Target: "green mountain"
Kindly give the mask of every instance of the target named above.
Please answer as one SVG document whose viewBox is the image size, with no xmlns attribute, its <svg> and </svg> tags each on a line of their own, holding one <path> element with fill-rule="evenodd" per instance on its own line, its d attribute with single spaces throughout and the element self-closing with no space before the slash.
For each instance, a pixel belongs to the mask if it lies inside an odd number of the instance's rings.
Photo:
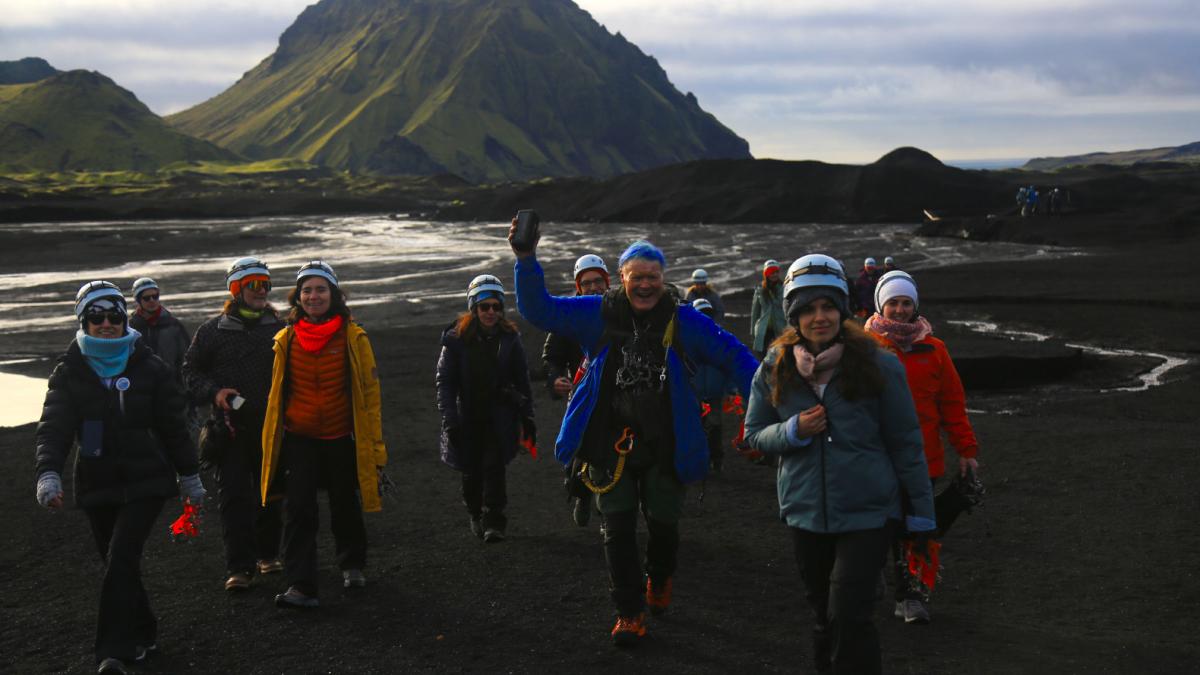
<svg viewBox="0 0 1200 675">
<path fill-rule="evenodd" d="M 76 70 L 57 74 L 35 82 L 0 86 L 0 170 L 11 172 L 27 171 L 102 170 L 153 170 L 172 162 L 206 160 L 237 160 L 236 154 L 205 141 L 189 137 L 171 128 L 132 94 L 99 73 Z"/>
<path fill-rule="evenodd" d="M 1086 166 L 1102 164 L 1124 166 L 1147 162 L 1171 162 L 1200 163 L 1200 141 L 1179 146 L 1116 152 L 1098 152 L 1081 155 L 1058 157 L 1033 158 L 1020 168 L 1028 170 L 1051 171 L 1070 166 Z"/>
<path fill-rule="evenodd" d="M 570 0 L 323 0 L 307 8 L 281 36 L 277 50 L 221 95 L 166 119 L 177 128 L 253 158 L 294 157 L 336 168 L 392 174 L 452 172 L 475 182 L 571 175 L 605 176 L 701 158 L 749 158 L 748 144 L 699 107 L 694 95 L 679 93 L 657 62 L 618 34 L 614 36 Z"/>
<path fill-rule="evenodd" d="M 0 85 L 32 83 L 47 78 L 60 72 L 43 59 L 34 57 L 29 57 L 16 61 L 0 61 Z"/>
</svg>

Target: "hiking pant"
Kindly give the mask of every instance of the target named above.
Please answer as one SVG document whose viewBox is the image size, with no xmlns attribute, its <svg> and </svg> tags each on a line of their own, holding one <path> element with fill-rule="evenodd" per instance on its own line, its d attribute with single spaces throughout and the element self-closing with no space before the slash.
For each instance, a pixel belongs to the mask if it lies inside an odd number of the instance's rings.
<svg viewBox="0 0 1200 675">
<path fill-rule="evenodd" d="M 597 507 L 602 514 L 604 539 L 603 543 L 610 580 L 611 597 L 620 616 L 633 617 L 644 611 L 647 574 L 656 585 L 663 583 L 673 575 L 676 569 L 679 540 L 678 522 L 682 511 L 685 489 L 669 467 L 656 463 L 637 470 L 628 466 L 613 490 L 596 496 Z M 636 535 L 639 507 L 645 518 L 648 532 L 644 566 L 640 559 Z M 589 466 L 589 476 L 595 485 L 604 485 L 610 479 L 607 471 Z"/>
<path fill-rule="evenodd" d="M 97 664 L 107 658 L 115 658 L 127 663 L 134 662 L 138 647 L 148 647 L 156 642 L 157 624 L 141 579 L 141 562 L 144 546 L 162 510 L 165 500 L 161 498 L 147 498 L 123 504 L 85 508 L 99 553 L 106 563 L 101 589 L 95 646 Z"/>
<path fill-rule="evenodd" d="M 805 596 L 814 613 L 814 660 L 818 669 L 825 669 L 832 665 L 835 673 L 878 674 L 882 670 L 879 637 L 872 620 L 876 587 L 892 535 L 892 524 L 878 529 L 831 534 L 819 533 L 793 528 L 796 559 L 805 588 Z"/>
<path fill-rule="evenodd" d="M 283 559 L 288 583 L 307 595 L 316 596 L 318 592 L 317 534 L 319 527 L 318 490 L 324 487 L 328 494 L 331 525 L 339 570 L 363 569 L 366 563 L 367 537 L 358 490 L 356 446 L 349 436 L 331 440 L 310 438 L 285 432 L 282 447 L 281 463 L 286 472 L 283 547 Z"/>
<path fill-rule="evenodd" d="M 485 529 L 497 528 L 503 531 L 508 523 L 504 511 L 507 503 L 506 484 L 506 465 L 501 464 L 486 467 L 476 466 L 462 473 L 462 498 L 468 512 L 473 519 L 481 520 Z"/>
<path fill-rule="evenodd" d="M 258 560 L 272 560 L 278 558 L 282 525 L 280 503 L 274 500 L 263 507 L 261 497 L 262 433 L 261 419 L 258 424 L 243 426 L 238 424 L 232 446 L 223 455 L 217 465 L 216 472 L 218 504 L 228 573 L 253 574 Z"/>
</svg>

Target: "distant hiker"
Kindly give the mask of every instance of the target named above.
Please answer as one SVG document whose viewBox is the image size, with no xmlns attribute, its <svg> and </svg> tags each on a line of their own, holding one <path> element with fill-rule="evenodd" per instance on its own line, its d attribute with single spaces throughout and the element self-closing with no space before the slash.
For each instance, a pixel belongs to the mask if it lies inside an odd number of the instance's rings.
<svg viewBox="0 0 1200 675">
<path fill-rule="evenodd" d="M 141 333 L 143 342 L 172 369 L 179 384 L 183 386 L 182 368 L 184 357 L 191 341 L 189 333 L 185 326 L 169 312 L 160 299 L 160 288 L 153 278 L 142 277 L 134 281 L 131 291 L 137 306 L 135 313 L 129 318 L 129 326 Z M 189 430 L 195 429 L 196 425 L 193 421 L 198 419 L 196 403 L 189 399 L 186 414 Z"/>
<path fill-rule="evenodd" d="M 876 312 L 867 321 L 865 327 L 879 343 L 897 356 L 905 368 L 909 388 L 921 422 L 924 451 L 931 487 L 944 472 L 945 462 L 941 436 L 944 431 L 959 456 L 957 475 L 964 478 L 977 470 L 978 443 L 967 416 L 964 390 L 956 369 L 943 342 L 932 335 L 932 326 L 919 312 L 919 299 L 915 280 L 904 272 L 896 271 L 884 275 L 880 280 L 875 293 Z M 900 553 L 900 541 L 897 537 L 892 544 L 896 570 L 895 615 L 909 623 L 929 623 L 930 617 L 927 605 L 929 589 L 922 587 L 919 580 L 909 578 L 904 558 Z"/>
<path fill-rule="evenodd" d="M 884 257 L 883 270 L 883 274 L 900 269 L 897 264 L 893 256 L 888 256 Z"/>
<path fill-rule="evenodd" d="M 141 333 L 143 341 L 174 371 L 178 380 L 182 383 L 182 367 L 184 356 L 191 341 L 189 333 L 183 324 L 171 314 L 161 302 L 160 295 L 160 288 L 153 278 L 141 277 L 134 282 L 132 292 L 137 308 L 129 320 L 129 326 Z"/>
<path fill-rule="evenodd" d="M 1039 197 L 1038 192 L 1035 186 L 1029 186 L 1026 191 L 1026 199 L 1022 211 L 1022 216 L 1025 217 L 1035 215 L 1037 209 Z"/>
<path fill-rule="evenodd" d="M 756 356 L 760 357 L 764 354 L 776 337 L 786 329 L 786 318 L 783 313 L 780 289 L 782 288 L 781 270 L 779 264 L 772 258 L 763 263 L 761 281 L 755 288 L 752 300 L 751 315 L 751 334 L 753 341 L 753 349 Z"/>
<path fill-rule="evenodd" d="M 382 434 L 380 386 L 373 349 L 366 333 L 353 319 L 334 269 L 324 261 L 312 260 L 299 267 L 294 288 L 289 292 L 287 326 L 275 335 L 271 385 L 262 432 L 261 504 L 284 497 L 283 563 L 288 589 L 274 597 L 277 608 L 306 609 L 319 607 L 317 541 L 319 519 L 318 490 L 322 488 L 328 493 L 331 530 L 335 540 L 337 563 L 346 589 L 362 588 L 366 583 L 364 573 L 368 542 L 362 513 L 381 511 L 382 471 L 388 460 Z"/>
<path fill-rule="evenodd" d="M 1028 187 L 1022 186 L 1018 188 L 1016 195 L 1016 206 L 1017 212 L 1023 216 L 1025 215 L 1023 211 L 1027 200 L 1027 193 Z"/>
<path fill-rule="evenodd" d="M 722 417 L 725 399 L 737 391 L 736 381 L 726 376 L 720 369 L 710 365 L 698 365 L 692 378 L 692 384 L 702 405 L 701 416 L 702 425 L 708 444 L 710 473 L 721 473 L 723 469 L 724 450 Z M 707 298 L 698 298 L 692 302 L 692 308 L 710 318 L 715 317 L 715 309 Z"/>
<path fill-rule="evenodd" d="M 568 397 L 581 374 L 578 370 L 583 363 L 583 353 L 578 343 L 551 332 L 545 340 L 542 356 L 547 389 L 553 399 L 562 399 Z M 608 269 L 603 259 L 593 253 L 579 257 L 574 266 L 574 274 L 576 295 L 601 295 L 608 290 L 610 282 Z"/>
<path fill-rule="evenodd" d="M 582 349 L 577 342 L 558 334 L 549 333 L 545 341 L 542 354 L 547 389 L 553 399 L 568 398 L 576 383 L 581 380 L 586 366 Z M 576 261 L 574 268 L 576 295 L 601 295 L 609 289 L 610 281 L 608 269 L 603 259 L 593 254 L 586 254 Z M 573 521 L 580 527 L 585 527 L 591 519 L 591 500 L 582 495 L 571 496 Z M 578 470 L 578 466 L 567 466 L 568 488 L 571 484 L 571 476 Z"/>
<path fill-rule="evenodd" d="M 873 306 L 873 297 L 876 284 L 882 272 L 877 268 L 876 260 L 872 257 L 866 257 L 862 269 L 853 284 L 850 297 L 850 306 L 855 315 L 861 318 L 867 317 Z"/>
<path fill-rule="evenodd" d="M 710 284 L 709 274 L 703 269 L 695 269 L 691 275 L 691 285 L 687 288 L 683 301 L 691 305 L 696 300 L 702 298 L 708 300 L 712 308 L 710 318 L 719 325 L 724 321 L 725 311 L 720 293 Z"/>
<path fill-rule="evenodd" d="M 813 639 L 816 670 L 843 673 L 880 673 L 882 669 L 878 633 L 872 622 L 877 585 L 895 524 L 901 515 L 901 488 L 908 492 L 916 513 L 908 518 L 907 527 L 923 543 L 935 530 L 933 501 L 921 447 L 922 436 L 902 366 L 849 319 L 848 290 L 842 267 L 828 255 L 810 254 L 795 261 L 788 270 L 785 293 L 790 328 L 775 345 L 755 375 L 746 418 L 746 441 L 759 451 L 780 457 L 778 488 L 781 517 L 792 530 L 797 564 L 815 620 Z"/>
<path fill-rule="evenodd" d="M 461 491 L 472 534 L 487 543 L 504 541 L 508 521 L 505 511 L 507 504 L 506 465 L 513 460 L 523 439 L 536 444 L 536 430 L 527 362 L 517 326 L 504 316 L 504 287 L 494 275 L 484 274 L 474 278 L 468 286 L 467 299 L 468 311 L 443 331 L 436 373 L 437 401 L 442 420 L 440 442 L 441 460 L 461 474 Z"/>
<path fill-rule="evenodd" d="M 76 504 L 86 512 L 104 568 L 94 649 L 100 673 L 125 673 L 128 666 L 157 648 L 157 623 L 140 575 L 144 546 L 167 500 L 178 495 L 187 503 L 202 510 L 205 496 L 196 451 L 184 420 L 186 400 L 173 371 L 142 342 L 138 332 L 127 327 L 126 301 L 118 287 L 106 281 L 93 281 L 81 287 L 76 297 L 75 312 L 80 328 L 50 376 L 42 414 L 36 430 L 36 494 L 39 504 L 54 511 L 64 508 L 63 469 L 73 447 L 78 447 L 73 470 Z M 72 553 L 65 553 L 64 563 L 77 567 L 81 564 Z"/>
<path fill-rule="evenodd" d="M 263 507 L 259 494 L 262 459 L 262 426 L 271 385 L 274 336 L 284 325 L 267 299 L 271 288 L 270 271 L 262 260 L 252 256 L 238 259 L 228 269 L 225 279 L 229 295 L 219 315 L 206 321 L 198 328 L 184 359 L 182 372 L 193 402 L 212 405 L 212 412 L 201 433 L 201 460 L 214 467 L 226 562 L 225 590 L 233 593 L 248 590 L 253 574 L 270 574 L 282 571 L 282 562 L 278 559 L 281 529 L 280 503 L 273 502 Z"/>
<path fill-rule="evenodd" d="M 1055 187 L 1050 191 L 1048 200 L 1049 204 L 1048 213 L 1056 215 L 1061 213 L 1062 190 L 1058 187 Z"/>
<path fill-rule="evenodd" d="M 557 440 L 556 457 L 566 465 L 578 457 L 587 463 L 580 479 L 594 495 L 603 519 L 604 546 L 612 597 L 618 616 L 610 637 L 617 646 L 635 646 L 646 634 L 644 608 L 658 615 L 669 607 L 679 541 L 679 522 L 686 484 L 702 479 L 709 469 L 709 451 L 683 358 L 696 365 L 713 365 L 747 391 L 756 360 L 735 338 L 689 306 L 681 306 L 664 282 L 665 258 L 660 250 L 644 240 L 630 244 L 618 261 L 621 285 L 600 296 L 552 297 L 546 291 L 542 269 L 535 257 L 536 243 L 528 250 L 514 250 L 518 307 L 525 319 L 542 329 L 578 340 L 590 364 L 575 392 Z M 637 511 L 645 515 L 648 537 L 644 569 L 637 545 Z M 509 236 L 510 246 L 517 227 L 515 218 Z"/>
</svg>

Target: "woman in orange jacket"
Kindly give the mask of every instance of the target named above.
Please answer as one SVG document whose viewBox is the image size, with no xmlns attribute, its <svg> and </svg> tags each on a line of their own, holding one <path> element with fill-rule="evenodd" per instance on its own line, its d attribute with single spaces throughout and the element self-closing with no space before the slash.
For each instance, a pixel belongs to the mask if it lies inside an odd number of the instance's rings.
<svg viewBox="0 0 1200 675">
<path fill-rule="evenodd" d="M 875 313 L 865 322 L 865 327 L 881 345 L 895 353 L 904 366 L 922 430 L 925 455 L 931 482 L 945 474 L 945 461 L 940 432 L 945 431 L 958 456 L 958 474 L 963 477 L 977 469 L 978 442 L 967 416 L 964 390 L 957 371 L 943 342 L 932 335 L 932 326 L 919 312 L 919 298 L 915 280 L 907 273 L 897 270 L 884 274 L 877 283 L 874 295 Z M 910 587 L 897 542 L 893 548 L 897 561 L 895 615 L 909 623 L 928 623 L 929 614 L 926 604 L 928 590 Z"/>
<path fill-rule="evenodd" d="M 295 288 L 290 292 L 288 326 L 276 335 L 274 368 L 263 431 L 262 500 L 285 496 L 283 558 L 289 589 L 274 598 L 280 608 L 317 608 L 317 571 L 318 487 L 328 490 L 331 526 L 345 589 L 364 587 L 367 541 L 362 512 L 380 511 L 379 472 L 388 459 L 382 438 L 379 386 L 373 350 L 364 330 L 353 322 L 333 268 L 321 261 L 312 261 L 299 268 Z M 287 475 L 280 485 L 272 485 L 275 478 Z"/>
</svg>

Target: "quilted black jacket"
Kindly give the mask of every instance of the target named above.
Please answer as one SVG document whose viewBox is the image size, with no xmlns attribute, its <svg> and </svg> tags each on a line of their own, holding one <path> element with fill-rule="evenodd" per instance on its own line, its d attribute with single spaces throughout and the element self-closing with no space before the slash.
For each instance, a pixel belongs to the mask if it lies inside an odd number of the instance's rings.
<svg viewBox="0 0 1200 675">
<path fill-rule="evenodd" d="M 170 368 L 139 340 L 123 373 L 108 388 L 86 363 L 77 343 L 72 342 L 51 375 L 41 417 L 36 429 L 36 477 L 51 470 L 61 475 L 70 450 L 78 444 L 74 469 L 74 490 L 76 503 L 83 508 L 124 503 L 147 497 L 169 497 L 178 495 L 176 477 L 199 473 L 197 454 L 185 421 L 185 397 Z"/>
</svg>

